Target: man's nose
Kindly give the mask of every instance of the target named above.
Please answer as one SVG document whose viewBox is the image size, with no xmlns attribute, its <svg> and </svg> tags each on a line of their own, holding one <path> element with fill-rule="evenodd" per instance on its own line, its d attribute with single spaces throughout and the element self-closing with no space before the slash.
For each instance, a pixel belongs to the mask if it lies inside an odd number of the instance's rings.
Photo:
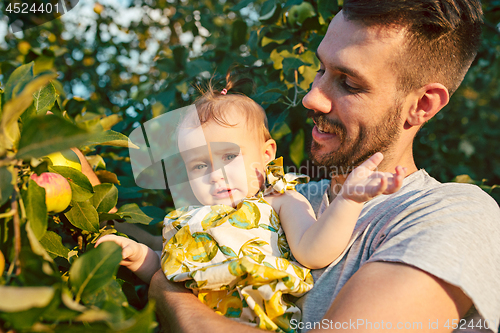
<svg viewBox="0 0 500 333">
<path fill-rule="evenodd" d="M 302 102 L 305 108 L 313 110 L 318 112 L 325 113 L 329 113 L 332 108 L 332 102 L 329 96 L 325 92 L 322 86 L 321 78 L 316 78 L 309 92 L 303 98 Z"/>
</svg>

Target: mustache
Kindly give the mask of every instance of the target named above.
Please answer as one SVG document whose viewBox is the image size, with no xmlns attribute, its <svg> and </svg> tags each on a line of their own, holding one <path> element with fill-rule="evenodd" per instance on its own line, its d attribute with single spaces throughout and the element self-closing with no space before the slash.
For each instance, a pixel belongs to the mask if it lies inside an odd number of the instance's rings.
<svg viewBox="0 0 500 333">
<path fill-rule="evenodd" d="M 330 119 L 325 116 L 327 115 L 317 113 L 311 110 L 308 115 L 314 121 L 317 126 L 322 128 L 325 132 L 336 134 L 340 139 L 342 143 L 346 137 L 347 131 L 345 125 L 336 119 Z"/>
</svg>

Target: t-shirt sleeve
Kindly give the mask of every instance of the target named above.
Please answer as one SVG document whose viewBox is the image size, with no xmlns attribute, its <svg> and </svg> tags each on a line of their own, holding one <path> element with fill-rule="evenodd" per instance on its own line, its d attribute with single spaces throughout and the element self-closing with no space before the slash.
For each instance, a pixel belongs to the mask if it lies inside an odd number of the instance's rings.
<svg viewBox="0 0 500 333">
<path fill-rule="evenodd" d="M 295 189 L 306 198 L 310 203 L 316 215 L 318 215 L 318 211 L 321 205 L 325 191 L 327 190 L 330 184 L 330 181 L 326 179 L 323 179 L 319 181 L 312 181 L 305 184 L 300 184 L 296 185 Z"/>
<path fill-rule="evenodd" d="M 496 332 L 499 324 L 500 310 L 500 209 L 494 200 L 477 186 L 465 184 L 442 184 L 406 205 L 400 212 L 396 210 L 394 219 L 400 222 L 388 226 L 379 232 L 378 239 L 375 239 L 371 247 L 372 254 L 367 262 L 380 261 L 405 263 L 425 271 L 453 285 L 460 287 L 471 300 L 482 317 L 487 320 L 492 330 Z"/>
</svg>

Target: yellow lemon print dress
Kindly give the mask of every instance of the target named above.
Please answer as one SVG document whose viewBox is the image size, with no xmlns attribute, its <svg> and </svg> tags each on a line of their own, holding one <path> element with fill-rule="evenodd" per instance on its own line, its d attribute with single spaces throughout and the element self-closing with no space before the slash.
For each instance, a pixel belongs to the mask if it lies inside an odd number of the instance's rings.
<svg viewBox="0 0 500 333">
<path fill-rule="evenodd" d="M 221 315 L 254 325 L 262 329 L 281 332 L 294 332 L 290 324 L 291 319 L 301 320 L 300 309 L 287 299 L 285 295 L 300 296 L 311 289 L 313 285 L 313 279 L 308 269 L 295 262 L 290 261 L 290 251 L 277 214 L 265 199 L 265 194 L 274 191 L 282 193 L 287 190 L 294 190 L 295 184 L 308 181 L 308 176 L 289 174 L 283 175 L 282 159 L 278 158 L 267 165 L 267 180 L 272 185 L 255 197 L 245 199 L 234 208 L 226 205 L 187 207 L 173 211 L 165 217 L 163 236 L 164 243 L 160 266 L 168 279 L 175 282 L 186 281 L 186 287 L 193 289 L 201 301 Z"/>
</svg>

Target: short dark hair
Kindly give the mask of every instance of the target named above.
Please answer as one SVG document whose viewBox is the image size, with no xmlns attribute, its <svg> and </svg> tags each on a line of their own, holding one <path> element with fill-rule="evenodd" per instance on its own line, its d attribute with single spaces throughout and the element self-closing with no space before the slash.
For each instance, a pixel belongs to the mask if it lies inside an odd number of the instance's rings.
<svg viewBox="0 0 500 333">
<path fill-rule="evenodd" d="M 482 17 L 483 16 L 480 0 L 344 0 L 343 11 L 345 18 L 369 26 L 403 27 L 407 34 L 406 45 L 394 60 L 393 65 L 398 75 L 399 91 L 405 93 L 421 87 L 430 82 L 440 82 L 448 89 L 450 96 L 458 88 L 476 55 L 480 44 Z"/>
</svg>

